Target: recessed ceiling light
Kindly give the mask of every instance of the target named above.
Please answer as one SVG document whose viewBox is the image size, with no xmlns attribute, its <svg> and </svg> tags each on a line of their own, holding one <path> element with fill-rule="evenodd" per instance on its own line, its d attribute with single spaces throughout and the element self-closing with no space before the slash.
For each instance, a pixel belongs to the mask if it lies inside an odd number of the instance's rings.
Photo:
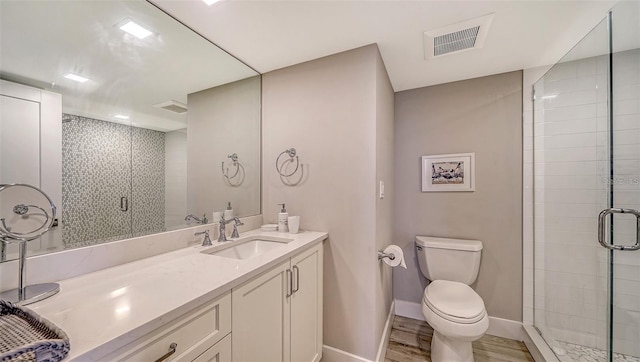
<svg viewBox="0 0 640 362">
<path fill-rule="evenodd" d="M 153 34 L 153 33 L 145 28 L 134 22 L 128 19 L 126 19 L 120 24 L 124 24 L 119 26 L 120 29 L 140 39 L 144 39 L 149 36 Z"/>
<path fill-rule="evenodd" d="M 211 5 L 221 0 L 203 0 L 203 2 L 210 6 Z"/>
<path fill-rule="evenodd" d="M 64 79 L 65 78 L 78 82 L 83 83 L 88 81 L 90 79 L 71 73 L 67 73 L 69 74 L 64 75 Z"/>
<path fill-rule="evenodd" d="M 117 114 L 112 117 L 122 120 L 128 120 L 130 117 L 126 115 Z"/>
</svg>

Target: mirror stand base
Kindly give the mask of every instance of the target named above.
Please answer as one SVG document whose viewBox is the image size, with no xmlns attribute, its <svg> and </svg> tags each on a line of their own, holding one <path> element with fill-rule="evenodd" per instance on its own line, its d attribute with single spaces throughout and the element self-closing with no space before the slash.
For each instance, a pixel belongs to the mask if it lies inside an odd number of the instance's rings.
<svg viewBox="0 0 640 362">
<path fill-rule="evenodd" d="M 60 290 L 59 284 L 55 283 L 46 283 L 42 284 L 29 285 L 24 288 L 24 297 L 20 301 L 19 294 L 19 289 L 13 289 L 0 293 L 0 300 L 4 300 L 22 306 L 34 303 L 52 296 L 59 292 Z"/>
</svg>

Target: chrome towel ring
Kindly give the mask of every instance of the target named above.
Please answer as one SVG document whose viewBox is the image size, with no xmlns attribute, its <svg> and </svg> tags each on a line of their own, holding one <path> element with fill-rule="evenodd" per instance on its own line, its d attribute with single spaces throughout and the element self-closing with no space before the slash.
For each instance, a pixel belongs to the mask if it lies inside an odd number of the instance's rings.
<svg viewBox="0 0 640 362">
<path fill-rule="evenodd" d="M 241 185 L 244 180 L 244 168 L 240 162 L 237 153 L 232 154 L 227 156 L 232 162 L 232 164 L 236 169 L 233 175 L 229 175 L 229 167 L 225 171 L 224 164 L 224 160 L 221 166 L 222 170 L 222 173 L 226 180 L 229 185 L 235 187 Z M 234 181 L 234 178 L 238 179 Z"/>
<path fill-rule="evenodd" d="M 276 169 L 278 173 L 281 177 L 289 177 L 294 175 L 298 170 L 300 166 L 299 162 L 299 158 L 295 148 L 290 148 L 280 153 L 276 160 Z M 288 174 L 282 173 L 284 165 L 288 162 L 292 162 L 295 157 L 296 165 L 294 171 Z M 281 157 L 286 154 L 289 156 L 289 159 L 281 163 L 280 162 Z"/>
</svg>

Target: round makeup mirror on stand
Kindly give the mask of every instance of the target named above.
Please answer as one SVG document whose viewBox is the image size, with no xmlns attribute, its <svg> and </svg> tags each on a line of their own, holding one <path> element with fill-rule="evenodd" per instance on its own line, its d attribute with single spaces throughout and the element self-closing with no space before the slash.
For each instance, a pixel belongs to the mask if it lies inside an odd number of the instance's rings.
<svg viewBox="0 0 640 362">
<path fill-rule="evenodd" d="M 41 237 L 53 226 L 56 214 L 56 207 L 49 196 L 38 188 L 27 184 L 0 184 L 0 240 L 3 252 L 8 243 L 18 243 L 19 247 L 18 274 L 18 288 L 0 293 L 0 299 L 21 305 L 31 304 L 56 294 L 59 290 L 59 284 L 53 283 L 26 285 L 26 263 L 27 243 Z"/>
</svg>

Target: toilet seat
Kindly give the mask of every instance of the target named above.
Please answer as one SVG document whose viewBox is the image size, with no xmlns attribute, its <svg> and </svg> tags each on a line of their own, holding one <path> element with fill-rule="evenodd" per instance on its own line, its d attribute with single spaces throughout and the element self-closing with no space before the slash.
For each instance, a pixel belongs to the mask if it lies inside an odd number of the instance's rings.
<svg viewBox="0 0 640 362">
<path fill-rule="evenodd" d="M 471 288 L 467 284 L 452 281 L 440 280 L 436 280 L 429 284 L 425 289 L 423 299 L 424 304 L 436 314 L 444 319 L 455 323 L 466 324 L 472 324 L 481 321 L 486 315 L 486 311 L 484 303 L 481 297 Z"/>
</svg>

